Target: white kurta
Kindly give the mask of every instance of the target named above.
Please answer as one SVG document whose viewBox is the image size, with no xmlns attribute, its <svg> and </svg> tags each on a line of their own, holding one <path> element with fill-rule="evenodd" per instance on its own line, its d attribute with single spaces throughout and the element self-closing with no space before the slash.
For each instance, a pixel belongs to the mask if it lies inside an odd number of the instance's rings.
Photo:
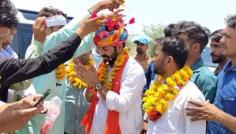
<svg viewBox="0 0 236 134">
<path fill-rule="evenodd" d="M 148 134 L 205 134 L 206 128 L 206 122 L 204 121 L 191 121 L 189 116 L 186 116 L 186 111 L 185 109 L 187 105 L 188 100 L 192 100 L 190 99 L 202 101 L 206 99 L 205 98 L 201 92 L 196 86 L 193 82 L 188 82 L 188 84 L 180 91 L 178 95 L 173 101 L 169 103 L 168 109 L 161 117 L 161 118 L 154 122 L 149 120 L 148 123 Z"/>
<path fill-rule="evenodd" d="M 98 93 L 99 100 L 97 104 L 90 133 L 91 134 L 104 134 L 104 128 L 106 123 L 107 115 L 107 109 L 112 110 L 118 111 L 119 113 L 119 123 L 121 131 L 122 134 L 139 134 L 142 128 L 142 110 L 141 108 L 142 98 L 141 98 L 144 85 L 145 85 L 146 81 L 143 69 L 133 58 L 129 58 L 125 66 L 124 70 L 122 74 L 120 93 L 120 95 L 112 91 L 107 92 L 106 100 L 104 100 Z"/>
</svg>

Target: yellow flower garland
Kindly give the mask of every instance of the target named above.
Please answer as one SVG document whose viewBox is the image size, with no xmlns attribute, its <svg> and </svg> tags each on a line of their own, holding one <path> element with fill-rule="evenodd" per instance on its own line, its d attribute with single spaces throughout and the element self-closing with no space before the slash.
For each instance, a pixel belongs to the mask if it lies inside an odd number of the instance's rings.
<svg viewBox="0 0 236 134">
<path fill-rule="evenodd" d="M 161 84 L 161 83 L 163 80 L 164 79 L 160 76 L 158 76 L 154 83 L 151 86 L 145 93 L 144 97 L 143 98 L 143 109 L 148 115 L 149 119 L 154 121 L 160 118 L 163 113 L 168 109 L 168 103 L 173 100 L 175 99 L 179 92 L 187 83 L 191 77 L 192 75 L 192 71 L 188 66 L 184 66 L 183 68 L 178 71 L 177 71 L 172 75 L 170 77 L 166 78 L 166 84 Z"/>
<path fill-rule="evenodd" d="M 66 74 L 66 65 L 64 64 L 62 64 L 58 66 L 55 71 L 56 77 L 58 80 L 63 80 L 65 78 Z"/>
<path fill-rule="evenodd" d="M 74 63 L 72 59 L 69 63 L 69 66 L 67 72 L 68 79 L 72 86 L 78 89 L 82 89 L 86 88 L 87 84 L 85 83 L 77 77 L 76 78 L 76 73 L 74 69 Z M 93 61 L 92 58 L 89 58 L 89 59 L 86 65 L 85 66 L 86 70 L 87 69 L 92 65 L 93 65 Z"/>
<path fill-rule="evenodd" d="M 121 53 L 117 56 L 116 60 L 112 69 L 109 78 L 108 75 L 108 69 L 109 65 L 108 65 L 103 62 L 101 64 L 98 71 L 99 75 L 98 79 L 100 80 L 98 81 L 101 81 L 103 85 L 109 89 L 112 89 L 112 82 L 115 77 L 117 73 L 120 69 L 124 62 L 126 57 L 128 56 L 128 48 L 124 48 Z"/>
</svg>

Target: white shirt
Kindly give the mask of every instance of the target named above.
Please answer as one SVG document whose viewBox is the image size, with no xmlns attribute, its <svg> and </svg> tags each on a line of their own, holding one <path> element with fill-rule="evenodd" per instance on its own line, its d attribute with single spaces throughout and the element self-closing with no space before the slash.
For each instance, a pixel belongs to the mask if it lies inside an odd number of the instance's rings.
<svg viewBox="0 0 236 134">
<path fill-rule="evenodd" d="M 133 58 L 129 58 L 126 64 L 122 74 L 120 93 L 121 94 L 118 94 L 112 91 L 109 91 L 106 96 L 106 100 L 104 100 L 98 93 L 99 100 L 96 106 L 92 125 L 91 129 L 90 134 L 104 134 L 104 128 L 106 123 L 107 115 L 107 109 L 112 110 L 119 112 L 119 123 L 121 131 L 122 134 L 139 134 L 142 128 L 142 110 L 141 108 L 142 98 L 141 98 L 144 85 L 145 85 L 146 81 L 143 69 Z"/>
<path fill-rule="evenodd" d="M 155 122 L 148 120 L 148 134 L 205 134 L 206 130 L 206 121 L 191 121 L 189 116 L 186 116 L 186 111 L 185 109 L 187 105 L 188 100 L 192 100 L 190 99 L 196 100 L 203 101 L 206 99 L 205 98 L 201 92 L 196 86 L 193 82 L 188 82 L 186 86 L 180 91 L 178 95 L 173 101 L 169 103 L 168 110 L 156 121 Z"/>
</svg>

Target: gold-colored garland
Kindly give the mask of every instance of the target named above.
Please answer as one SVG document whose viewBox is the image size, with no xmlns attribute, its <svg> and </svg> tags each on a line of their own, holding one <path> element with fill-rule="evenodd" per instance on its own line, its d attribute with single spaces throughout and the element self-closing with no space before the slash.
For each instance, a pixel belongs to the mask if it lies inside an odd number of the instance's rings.
<svg viewBox="0 0 236 134">
<path fill-rule="evenodd" d="M 69 66 L 67 72 L 68 79 L 71 85 L 76 88 L 78 89 L 82 89 L 86 88 L 87 84 L 85 83 L 76 76 L 76 73 L 74 69 L 74 63 L 72 59 L 69 63 Z M 87 69 L 92 65 L 93 65 L 93 61 L 92 58 L 89 58 L 89 59 L 86 65 L 85 66 L 86 70 Z"/>
<path fill-rule="evenodd" d="M 118 72 L 125 61 L 125 60 L 128 55 L 128 48 L 124 48 L 120 54 L 118 55 L 116 60 L 112 69 L 109 78 L 108 75 L 108 68 L 109 64 L 108 66 L 105 62 L 102 62 L 100 66 L 98 72 L 98 74 L 99 78 L 98 76 L 99 81 L 101 81 L 104 86 L 109 89 L 112 89 L 112 82 L 115 77 L 117 73 Z"/>
<path fill-rule="evenodd" d="M 113 67 L 111 71 L 109 79 L 108 78 L 108 65 L 104 62 L 102 62 L 100 66 L 98 71 L 99 75 L 99 81 L 101 81 L 105 87 L 109 88 L 107 89 L 112 89 L 112 81 L 116 75 L 125 60 L 125 59 L 128 55 L 128 48 L 124 48 L 120 54 L 118 55 Z M 77 77 L 76 78 L 76 73 L 74 70 L 74 63 L 72 60 L 69 62 L 69 66 L 67 71 L 66 68 L 67 67 L 63 64 L 59 66 L 56 70 L 56 78 L 59 80 L 63 80 L 67 74 L 69 82 L 70 82 L 72 86 L 77 88 L 78 89 L 82 89 L 86 87 L 87 86 L 86 83 L 85 83 Z M 85 66 L 86 68 L 90 68 L 88 67 L 93 64 L 93 62 L 91 58 L 90 58 L 88 62 Z"/>
<path fill-rule="evenodd" d="M 179 92 L 186 84 L 190 79 L 192 75 L 192 71 L 188 66 L 184 66 L 183 68 L 177 71 L 172 75 L 166 79 L 165 84 L 161 84 L 161 83 L 163 80 L 164 79 L 160 76 L 157 76 L 157 78 L 153 84 L 151 86 L 145 93 L 144 97 L 143 98 L 143 110 L 147 113 L 150 120 L 154 121 L 160 118 L 163 113 L 168 109 L 168 103 L 173 100 L 177 96 Z"/>
<path fill-rule="evenodd" d="M 66 65 L 64 64 L 62 64 L 58 66 L 55 71 L 56 75 L 56 78 L 59 80 L 63 80 L 65 78 L 66 74 Z"/>
</svg>

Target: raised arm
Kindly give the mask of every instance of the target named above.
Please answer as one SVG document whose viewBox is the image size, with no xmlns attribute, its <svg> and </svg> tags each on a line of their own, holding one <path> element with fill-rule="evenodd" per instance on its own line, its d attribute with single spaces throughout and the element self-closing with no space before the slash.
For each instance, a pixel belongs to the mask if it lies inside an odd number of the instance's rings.
<svg viewBox="0 0 236 134">
<path fill-rule="evenodd" d="M 43 55 L 39 57 L 38 58 L 25 60 L 21 59 L 8 59 L 0 58 L 0 77 L 1 75 L 0 84 L 3 85 L 10 85 L 14 83 L 28 79 L 44 74 L 51 72 L 53 70 L 59 65 L 65 62 L 70 59 L 81 42 L 81 38 L 94 31 L 97 30 L 102 23 L 102 21 L 97 21 L 97 20 L 102 18 L 98 18 L 88 19 L 88 18 L 81 21 L 80 26 L 77 30 L 75 34 L 70 37 L 67 41 L 63 42 L 62 42 L 60 46 L 49 51 Z"/>
</svg>

